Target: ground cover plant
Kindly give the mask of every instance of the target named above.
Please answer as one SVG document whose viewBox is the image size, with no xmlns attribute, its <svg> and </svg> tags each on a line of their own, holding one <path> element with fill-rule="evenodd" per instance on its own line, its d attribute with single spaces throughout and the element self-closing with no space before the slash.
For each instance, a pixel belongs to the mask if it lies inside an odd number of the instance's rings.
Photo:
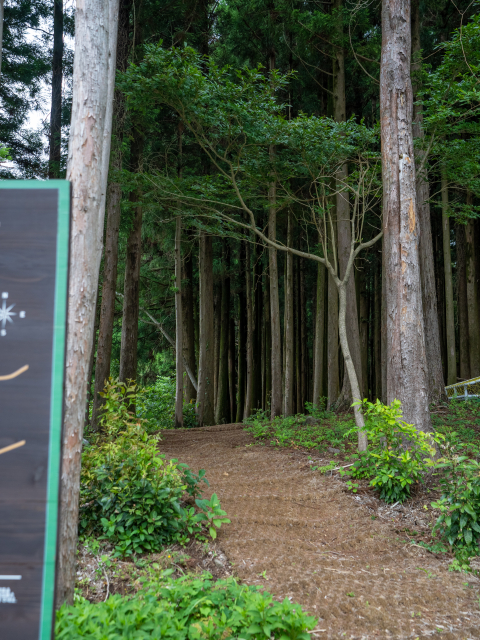
<svg viewBox="0 0 480 640">
<path fill-rule="evenodd" d="M 316 619 L 304 613 L 299 605 L 291 603 L 287 598 L 281 603 L 274 601 L 271 595 L 254 587 L 241 586 L 233 579 L 214 582 L 209 574 L 196 577 L 186 576 L 175 580 L 169 577 L 170 571 L 166 570 L 158 583 L 145 583 L 145 587 L 134 596 L 113 595 L 104 602 L 94 604 L 83 598 L 78 598 L 73 607 L 63 605 L 56 615 L 56 640 L 74 640 L 87 637 L 93 640 L 113 640 L 119 638 L 168 638 L 174 640 L 220 639 L 239 638 L 261 640 L 306 640 L 310 637 L 307 631 L 315 627 Z"/>
<path fill-rule="evenodd" d="M 313 408 L 310 403 L 306 403 L 309 414 L 298 414 L 294 416 L 278 416 L 272 420 L 268 411 L 256 411 L 243 421 L 248 432 L 262 443 L 275 447 L 284 447 L 301 448 L 311 451 L 325 452 L 329 448 L 337 448 L 339 452 L 346 453 L 354 450 L 356 440 L 351 431 L 354 424 L 353 418 L 350 414 L 338 415 L 331 411 Z"/>
</svg>

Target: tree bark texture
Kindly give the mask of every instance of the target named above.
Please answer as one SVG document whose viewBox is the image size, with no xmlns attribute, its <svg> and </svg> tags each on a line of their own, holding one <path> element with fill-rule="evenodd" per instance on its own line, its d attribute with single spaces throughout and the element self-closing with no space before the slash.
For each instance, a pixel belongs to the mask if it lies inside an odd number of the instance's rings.
<svg viewBox="0 0 480 640">
<path fill-rule="evenodd" d="M 93 341 L 93 333 L 99 270 L 101 260 L 106 188 L 111 136 L 112 105 L 114 88 L 118 9 L 118 0 L 103 2 L 96 0 L 85 0 L 76 6 L 75 53 L 73 79 L 72 117 L 66 177 L 72 182 L 72 207 L 66 360 L 65 398 L 60 503 L 56 584 L 56 607 L 66 602 L 72 605 L 75 585 L 81 457 L 87 388 L 88 367 Z"/>
<path fill-rule="evenodd" d="M 199 303 L 199 367 L 197 401 L 197 419 L 200 426 L 214 424 L 214 331 L 213 304 L 213 260 L 212 237 L 201 231 L 200 237 L 199 264 L 200 298 Z"/>
<path fill-rule="evenodd" d="M 176 216 L 175 239 L 175 309 L 176 331 L 176 350 L 175 354 L 176 362 L 176 385 L 175 408 L 175 428 L 183 428 L 183 375 L 184 371 L 183 360 L 183 322 L 182 299 L 182 261 L 181 248 L 182 226 L 181 216 Z"/>
<path fill-rule="evenodd" d="M 50 179 L 56 178 L 60 178 L 61 146 L 61 126 L 62 104 L 63 54 L 63 0 L 54 0 L 53 41 L 52 70 L 52 90 L 50 124 L 49 157 L 49 168 L 48 175 Z"/>
<path fill-rule="evenodd" d="M 477 282 L 478 276 L 476 272 L 475 251 L 476 247 L 475 242 L 475 237 L 474 220 L 469 220 L 465 228 L 466 250 L 466 270 L 467 292 L 468 320 L 469 349 L 470 357 L 470 373 L 471 377 L 480 377 L 480 326 L 479 313 L 478 290 Z"/>
<path fill-rule="evenodd" d="M 285 378 L 284 401 L 284 415 L 289 416 L 293 414 L 294 410 L 294 303 L 293 268 L 293 255 L 287 252 L 286 259 L 285 307 Z M 287 246 L 292 246 L 293 234 L 292 214 L 289 209 L 288 213 L 287 230 Z"/>
<path fill-rule="evenodd" d="M 426 356 L 428 371 L 428 379 L 429 399 L 431 403 L 437 403 L 447 399 L 445 394 L 437 304 L 431 223 L 430 218 L 429 185 L 425 162 L 424 169 L 416 173 L 417 220 L 419 231 L 418 241 L 420 261 Z M 421 49 L 419 0 L 412 0 L 412 54 L 419 54 Z M 423 118 L 422 106 L 414 103 L 413 132 L 414 138 L 424 139 Z M 420 166 L 424 160 L 424 152 L 420 149 L 415 157 L 416 166 Z M 412 74 L 420 71 L 420 63 L 415 58 L 412 65 Z"/>
<path fill-rule="evenodd" d="M 228 360 L 229 397 L 230 405 L 230 414 L 231 422 L 235 421 L 236 417 L 236 360 L 235 356 L 236 352 L 235 347 L 235 322 L 233 317 L 231 317 L 229 325 L 229 337 Z"/>
<path fill-rule="evenodd" d="M 387 334 L 388 361 L 387 366 L 387 402 L 391 402 L 397 397 L 402 403 L 405 420 L 416 425 L 419 430 L 430 431 L 428 376 L 426 359 L 418 237 L 419 231 L 417 222 L 415 169 L 412 127 L 413 98 L 410 77 L 411 43 L 410 0 L 382 0 L 382 41 L 380 85 L 383 197 L 383 220 L 386 278 Z"/>
<path fill-rule="evenodd" d="M 245 283 L 246 260 L 245 256 L 246 252 L 245 246 L 245 242 L 241 241 L 240 245 L 239 258 L 240 273 L 243 278 L 238 294 L 238 375 L 237 398 L 237 406 L 236 421 L 241 422 L 244 417 L 246 386 L 246 378 L 247 366 L 246 357 L 247 335 L 247 305 L 245 291 L 246 281 Z"/>
<path fill-rule="evenodd" d="M 127 241 L 122 323 L 119 377 L 120 381 L 136 380 L 137 374 L 137 353 L 140 283 L 140 273 L 142 250 L 142 230 L 143 208 L 140 201 L 142 196 L 141 190 L 137 188 L 131 192 L 129 198 L 133 212 L 133 221 Z M 135 128 L 132 145 L 132 171 L 141 172 L 144 138 L 142 132 Z"/>
<path fill-rule="evenodd" d="M 339 345 L 338 324 L 338 292 L 334 280 L 329 272 L 328 279 L 328 325 L 327 329 L 328 333 L 327 366 L 328 373 L 327 380 L 327 394 L 328 400 L 327 407 L 330 408 L 337 400 L 339 393 L 339 353 L 338 349 Z"/>
<path fill-rule="evenodd" d="M 102 291 L 100 307 L 100 320 L 98 338 L 97 356 L 95 366 L 95 383 L 92 419 L 92 429 L 96 431 L 100 411 L 104 401 L 99 394 L 103 391 L 105 383 L 110 374 L 111 354 L 115 307 L 115 296 L 117 284 L 118 250 L 118 242 L 121 214 L 121 199 L 122 195 L 121 186 L 116 173 L 122 169 L 122 156 L 121 145 L 123 138 L 125 107 L 123 94 L 119 91 L 115 91 L 114 96 L 112 129 L 113 127 L 113 146 L 111 154 L 111 171 L 113 175 L 108 184 L 107 191 L 107 217 L 105 243 Z M 119 11 L 118 34 L 116 65 L 117 70 L 124 71 L 127 65 L 129 48 L 129 20 L 131 5 L 131 0 L 121 0 Z"/>
<path fill-rule="evenodd" d="M 195 321 L 194 301 L 193 288 L 193 270 L 192 247 L 189 245 L 183 261 L 182 296 L 183 328 L 183 349 L 184 355 L 192 371 L 196 373 L 195 340 L 195 329 L 194 325 Z M 184 387 L 184 402 L 189 404 L 191 400 L 196 400 L 196 392 L 189 378 L 186 377 Z"/>
<path fill-rule="evenodd" d="M 455 229 L 456 234 L 457 272 L 456 276 L 457 286 L 457 304 L 459 348 L 459 365 L 458 370 L 460 380 L 466 380 L 470 378 L 469 344 L 468 333 L 468 310 L 467 295 L 466 270 L 465 227 L 461 224 L 457 224 Z"/>
<path fill-rule="evenodd" d="M 281 339 L 280 312 L 278 277 L 277 250 L 274 247 L 269 247 L 269 271 L 270 315 L 271 337 L 271 418 L 282 414 L 282 362 Z M 276 241 L 276 207 L 271 205 L 270 210 L 268 228 L 269 238 Z M 276 196 L 275 191 L 275 182 L 270 187 L 269 194 L 269 198 L 274 206 Z"/>
<path fill-rule="evenodd" d="M 324 369 L 324 344 L 325 322 L 325 306 L 326 298 L 325 293 L 326 279 L 325 277 L 326 273 L 325 266 L 319 262 L 317 269 L 317 289 L 316 298 L 315 321 L 314 354 L 313 389 L 313 397 L 312 402 L 314 406 L 318 406 L 323 395 L 324 385 L 323 375 Z"/>
<path fill-rule="evenodd" d="M 367 263 L 359 271 L 358 283 L 359 291 L 359 337 L 361 357 L 361 378 L 363 381 L 362 398 L 368 395 L 368 338 L 369 316 L 369 302 L 367 290 L 366 274 L 365 271 Z"/>
<path fill-rule="evenodd" d="M 252 278 L 251 273 L 251 249 L 249 241 L 247 239 L 246 244 L 245 280 L 246 284 L 246 299 L 247 321 L 247 339 L 246 352 L 247 372 L 246 393 L 244 417 L 249 417 L 253 409 L 254 379 L 254 327 L 253 304 Z"/>
<path fill-rule="evenodd" d="M 373 393 L 373 400 L 382 399 L 382 355 L 381 353 L 382 343 L 382 283 L 381 254 L 378 254 L 378 258 L 376 262 L 374 278 L 374 348 L 375 370 L 375 383 Z"/>
<path fill-rule="evenodd" d="M 457 380 L 456 354 L 455 343 L 455 330 L 454 307 L 453 284 L 450 238 L 450 220 L 448 216 L 448 194 L 447 179 L 442 171 L 442 225 L 443 247 L 443 254 L 445 278 L 445 301 L 446 323 L 447 355 L 447 385 L 455 384 Z"/>
<path fill-rule="evenodd" d="M 231 422 L 230 409 L 229 379 L 228 362 L 229 340 L 230 310 L 230 251 L 226 240 L 224 240 L 223 256 L 224 270 L 221 287 L 220 322 L 220 333 L 217 395 L 215 421 L 216 424 L 223 424 Z"/>
</svg>

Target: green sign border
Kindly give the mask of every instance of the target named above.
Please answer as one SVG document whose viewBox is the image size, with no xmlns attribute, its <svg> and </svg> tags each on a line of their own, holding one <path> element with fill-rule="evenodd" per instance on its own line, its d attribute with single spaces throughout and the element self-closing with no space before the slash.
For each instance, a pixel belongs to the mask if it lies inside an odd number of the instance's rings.
<svg viewBox="0 0 480 640">
<path fill-rule="evenodd" d="M 53 620 L 55 585 L 55 578 L 59 501 L 59 494 L 62 442 L 63 403 L 64 387 L 68 281 L 70 221 L 70 183 L 64 180 L 37 181 L 33 180 L 1 180 L 0 189 L 54 189 L 58 191 L 58 207 L 57 230 L 55 288 L 53 339 L 50 421 L 49 454 L 46 505 L 46 524 L 40 625 L 39 640 L 51 640 L 53 631 Z"/>
</svg>

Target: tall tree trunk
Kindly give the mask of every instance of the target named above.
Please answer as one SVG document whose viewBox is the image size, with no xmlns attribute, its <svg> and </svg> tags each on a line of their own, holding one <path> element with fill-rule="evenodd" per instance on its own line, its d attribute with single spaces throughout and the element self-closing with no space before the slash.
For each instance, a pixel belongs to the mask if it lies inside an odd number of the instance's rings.
<svg viewBox="0 0 480 640">
<path fill-rule="evenodd" d="M 443 237 L 441 216 L 435 216 L 432 220 L 432 237 L 434 245 L 435 267 L 436 288 L 437 296 L 437 311 L 440 339 L 440 346 L 442 365 L 443 380 L 446 381 L 447 377 L 446 365 L 447 361 L 445 309 L 445 282 L 444 273 L 443 250 Z"/>
<path fill-rule="evenodd" d="M 381 260 L 381 288 L 382 292 L 381 301 L 381 391 L 382 389 L 381 397 L 382 403 L 387 404 L 387 371 L 388 367 L 387 340 L 387 313 L 386 290 L 386 261 L 385 240 L 385 236 L 383 236 Z"/>
<path fill-rule="evenodd" d="M 50 179 L 56 178 L 60 178 L 61 146 L 61 124 L 62 102 L 63 54 L 63 0 L 54 0 L 53 41 L 52 72 L 52 88 L 49 149 L 49 170 L 48 174 Z"/>
<path fill-rule="evenodd" d="M 136 380 L 138 359 L 137 354 L 140 283 L 140 271 L 142 251 L 142 229 L 143 207 L 140 201 L 142 196 L 141 190 L 137 188 L 130 193 L 129 198 L 134 213 L 133 222 L 127 241 L 125 274 L 124 279 L 124 292 L 119 376 L 120 381 Z M 142 169 L 142 162 L 144 139 L 143 133 L 135 128 L 132 144 L 132 171 L 140 173 Z"/>
<path fill-rule="evenodd" d="M 214 288 L 214 399 L 215 413 L 218 400 L 218 384 L 220 344 L 221 326 L 221 286 L 217 284 Z"/>
<path fill-rule="evenodd" d="M 181 215 L 176 217 L 175 238 L 175 309 L 176 331 L 176 348 L 175 352 L 176 362 L 176 385 L 175 408 L 175 428 L 183 428 L 183 375 L 184 371 L 183 360 L 183 323 L 182 300 L 182 262 L 181 247 L 182 225 Z"/>
<path fill-rule="evenodd" d="M 294 294 L 295 304 L 294 308 L 295 316 L 295 369 L 296 373 L 295 378 L 296 383 L 295 388 L 296 394 L 295 413 L 302 413 L 301 400 L 302 391 L 301 386 L 301 329 L 300 325 L 301 321 L 300 304 L 300 279 L 299 258 L 294 258 Z"/>
<path fill-rule="evenodd" d="M 247 335 L 247 305 L 245 291 L 246 281 L 245 283 L 246 262 L 245 255 L 246 251 L 245 246 L 245 242 L 241 240 L 240 245 L 239 258 L 240 272 L 245 281 L 241 284 L 238 294 L 238 384 L 236 421 L 241 422 L 244 417 L 246 386 L 246 378 L 247 366 L 246 357 Z"/>
<path fill-rule="evenodd" d="M 202 231 L 200 235 L 199 264 L 200 297 L 199 306 L 199 369 L 197 399 L 197 419 L 200 426 L 214 424 L 214 330 L 213 307 L 213 259 L 212 238 Z"/>
<path fill-rule="evenodd" d="M 230 250 L 226 240 L 223 240 L 223 253 L 224 271 L 221 288 L 220 327 L 219 366 L 218 378 L 216 411 L 215 420 L 216 424 L 223 424 L 231 422 L 230 409 L 229 384 L 228 362 L 229 340 L 230 310 Z"/>
<path fill-rule="evenodd" d="M 328 399 L 327 408 L 330 408 L 337 401 L 339 393 L 339 353 L 338 349 L 339 345 L 338 322 L 338 292 L 334 280 L 329 272 L 328 281 L 328 325 L 327 329 L 328 335 L 327 363 L 328 361 L 327 394 Z"/>
<path fill-rule="evenodd" d="M 373 399 L 382 399 L 382 356 L 381 352 L 382 344 L 382 283 L 381 254 L 377 254 L 377 258 L 375 267 L 374 282 L 374 349 L 375 371 L 375 383 L 373 393 Z"/>
<path fill-rule="evenodd" d="M 235 322 L 234 317 L 230 318 L 229 333 L 228 367 L 229 388 L 230 414 L 231 422 L 235 421 L 236 417 L 236 370 L 235 355 L 236 351 L 235 346 Z"/>
<path fill-rule="evenodd" d="M 467 293 L 466 268 L 465 227 L 461 224 L 456 224 L 456 231 L 457 272 L 457 299 L 458 321 L 459 347 L 459 379 L 466 380 L 470 378 L 469 344 L 468 333 L 468 312 Z"/>
<path fill-rule="evenodd" d="M 284 415 L 289 416 L 293 414 L 294 408 L 294 300 L 293 277 L 293 255 L 287 252 L 286 257 L 286 274 L 285 297 L 285 377 L 284 404 Z M 287 232 L 287 246 L 292 246 L 293 234 L 292 214 L 288 209 Z"/>
<path fill-rule="evenodd" d="M 193 260 L 192 255 L 193 247 L 190 245 L 183 260 L 182 299 L 183 323 L 183 352 L 191 370 L 196 373 L 195 338 L 195 319 L 194 306 L 193 283 Z M 189 404 L 191 400 L 196 400 L 196 392 L 194 387 L 188 376 L 185 378 L 184 393 L 184 402 Z"/>
<path fill-rule="evenodd" d="M 271 295 L 270 279 L 270 275 L 268 272 L 265 277 L 264 298 L 264 325 L 265 335 L 264 339 L 265 361 L 265 380 L 264 403 L 264 407 L 271 406 L 272 400 L 272 375 L 274 375 L 272 371 L 272 361 L 273 357 L 272 350 L 272 337 L 271 306 L 270 293 Z M 282 392 L 282 378 L 280 375 L 280 389 Z M 278 277 L 277 279 L 277 291 L 278 289 Z M 281 351 L 280 353 L 280 363 L 281 361 Z M 280 321 L 279 324 L 278 322 L 280 332 Z"/>
<path fill-rule="evenodd" d="M 466 269 L 467 291 L 468 319 L 469 350 L 470 352 L 470 376 L 475 377 L 480 376 L 480 330 L 479 313 L 478 290 L 475 257 L 475 237 L 474 220 L 470 219 L 467 224 L 465 229 L 466 251 Z"/>
<path fill-rule="evenodd" d="M 326 272 L 324 264 L 318 263 L 317 274 L 317 289 L 316 300 L 315 323 L 314 354 L 313 389 L 313 398 L 312 402 L 314 406 L 319 406 L 323 394 L 324 382 L 323 378 L 324 364 L 324 344 L 325 322 L 325 274 Z"/>
<path fill-rule="evenodd" d="M 251 271 L 250 244 L 247 239 L 246 244 L 245 276 L 246 288 L 247 331 L 246 359 L 247 365 L 247 372 L 246 395 L 244 417 L 249 417 L 253 409 L 254 391 L 254 327 L 253 304 L 252 278 Z"/>
<path fill-rule="evenodd" d="M 446 325 L 447 349 L 447 385 L 455 384 L 457 380 L 455 338 L 454 301 L 450 238 L 450 221 L 448 215 L 448 191 L 447 180 L 444 171 L 442 171 L 442 223 L 443 245 L 443 254 L 445 278 Z"/>
<path fill-rule="evenodd" d="M 419 230 L 418 246 L 419 250 L 426 354 L 428 374 L 429 402 L 436 403 L 447 399 L 445 394 L 437 303 L 431 223 L 430 219 L 429 186 L 426 161 L 423 169 L 418 171 L 416 177 L 417 219 Z M 419 8 L 420 0 L 412 0 L 412 53 L 415 57 L 411 68 L 414 75 L 420 71 L 421 64 L 417 57 L 421 50 L 420 36 L 421 30 L 421 25 Z M 414 96 L 413 137 L 424 140 L 423 117 L 422 105 L 417 103 Z M 415 155 L 416 166 L 420 168 L 424 160 L 424 151 L 420 150 Z M 415 94 L 418 86 L 413 86 Z"/>
<path fill-rule="evenodd" d="M 111 155 L 111 168 L 113 175 L 109 181 L 107 189 L 107 215 L 103 277 L 98 338 L 97 355 L 95 366 L 95 382 L 91 428 L 95 431 L 98 427 L 99 414 L 104 401 L 100 395 L 110 374 L 111 356 L 115 306 L 115 297 L 117 281 L 118 253 L 118 242 L 121 213 L 121 200 L 122 194 L 121 185 L 118 179 L 118 174 L 122 167 L 122 144 L 124 131 L 125 105 L 123 93 L 117 90 L 114 95 L 113 114 L 113 147 Z M 122 71 L 126 69 L 129 50 L 129 20 L 132 0 L 121 0 L 119 10 L 118 36 L 116 62 L 116 69 Z"/>
<path fill-rule="evenodd" d="M 261 392 L 262 386 L 262 370 L 261 363 L 262 341 L 263 302 L 262 279 L 261 277 L 262 267 L 260 259 L 260 248 L 256 245 L 255 266 L 255 297 L 254 320 L 254 375 L 254 408 L 262 408 L 262 396 Z"/>
<path fill-rule="evenodd" d="M 306 311 L 305 288 L 305 283 L 304 262 L 301 257 L 299 260 L 299 276 L 300 316 L 300 336 L 301 352 L 300 356 L 301 364 L 300 368 L 301 380 L 301 412 L 304 413 L 305 409 L 305 403 L 307 399 L 307 371 L 308 367 L 307 358 L 307 328 L 306 324 L 307 320 Z"/>
<path fill-rule="evenodd" d="M 65 398 L 61 479 L 56 584 L 56 606 L 73 603 L 75 581 L 81 458 L 89 360 L 93 342 L 93 332 L 104 222 L 105 198 L 110 150 L 112 109 L 114 87 L 118 8 L 118 0 L 103 2 L 96 0 L 85 0 L 76 7 L 75 52 L 73 79 L 72 119 L 66 177 L 72 182 L 72 207 L 66 360 Z"/>
<path fill-rule="evenodd" d="M 387 402 L 391 402 L 397 397 L 402 403 L 405 420 L 416 425 L 419 430 L 430 431 L 429 394 L 425 345 L 418 237 L 418 226 L 416 218 L 416 190 L 412 124 L 413 97 L 410 76 L 411 44 L 410 0 L 382 0 L 382 42 L 380 84 L 383 195 L 383 221 L 386 274 L 387 324 L 387 347 L 389 351 L 387 373 Z"/>
<path fill-rule="evenodd" d="M 282 413 L 282 361 L 281 338 L 280 313 L 278 278 L 277 249 L 269 246 L 269 274 L 271 338 L 271 415 L 272 419 Z M 276 184 L 272 183 L 269 190 L 269 199 L 272 205 L 270 208 L 268 228 L 269 238 L 276 241 L 276 209 L 275 205 L 276 195 Z"/>
</svg>

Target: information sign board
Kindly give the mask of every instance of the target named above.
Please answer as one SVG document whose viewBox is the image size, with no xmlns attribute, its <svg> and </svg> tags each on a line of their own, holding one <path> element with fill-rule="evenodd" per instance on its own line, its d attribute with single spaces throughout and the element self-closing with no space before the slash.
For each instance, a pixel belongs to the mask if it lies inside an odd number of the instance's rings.
<svg viewBox="0 0 480 640">
<path fill-rule="evenodd" d="M 50 640 L 52 636 L 58 515 L 65 357 L 70 209 L 70 184 L 66 181 L 19 181 L 0 181 L 0 640 Z"/>
</svg>

